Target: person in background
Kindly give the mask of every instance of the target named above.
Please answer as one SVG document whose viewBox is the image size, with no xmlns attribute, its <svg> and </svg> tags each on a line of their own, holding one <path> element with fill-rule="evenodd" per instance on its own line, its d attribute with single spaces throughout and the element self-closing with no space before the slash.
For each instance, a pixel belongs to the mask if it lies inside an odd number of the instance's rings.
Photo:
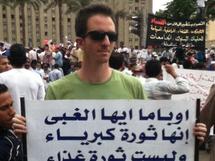
<svg viewBox="0 0 215 161">
<path fill-rule="evenodd" d="M 109 60 L 109 64 L 111 68 L 121 71 L 123 73 L 128 75 L 132 75 L 132 71 L 128 69 L 128 67 L 126 65 L 125 58 L 124 60 L 124 55 L 120 53 L 114 52 L 111 54 L 111 56 Z"/>
<path fill-rule="evenodd" d="M 26 50 L 22 44 L 13 44 L 10 48 L 10 54 L 9 59 L 13 68 L 11 70 L 4 72 L 0 74 L 0 83 L 4 84 L 8 87 L 9 91 L 12 96 L 14 103 L 14 107 L 17 113 L 20 113 L 20 97 L 24 97 L 25 99 L 32 100 L 43 100 L 45 95 L 45 91 L 44 84 L 41 77 L 30 70 L 25 69 L 24 66 L 27 60 L 26 54 Z"/>
<path fill-rule="evenodd" d="M 62 72 L 59 68 L 59 65 L 57 64 L 55 64 L 54 67 L 51 72 L 49 72 L 48 76 L 49 74 L 49 82 L 52 82 L 59 79 L 63 77 L 63 73 Z"/>
<path fill-rule="evenodd" d="M 4 43 L 0 42 L 0 55 L 5 55 L 6 50 L 4 48 Z"/>
<path fill-rule="evenodd" d="M 147 93 L 149 99 L 159 100 L 162 99 L 171 99 L 172 94 L 181 94 L 189 92 L 189 85 L 188 81 L 181 77 L 177 75 L 177 74 L 174 68 L 171 64 L 166 64 L 165 63 L 164 68 L 168 74 L 170 74 L 175 80 L 175 82 L 164 80 L 163 79 L 162 67 L 160 61 L 156 60 L 149 60 L 151 61 L 147 61 L 145 65 L 145 72 L 146 78 L 144 83 L 144 88 Z"/>
<path fill-rule="evenodd" d="M 3 161 L 21 161 L 22 154 L 21 151 L 21 142 L 19 138 L 15 135 L 12 129 L 12 120 L 15 115 L 15 111 L 13 108 L 13 101 L 12 97 L 9 92 L 7 86 L 3 85 L 5 84 L 0 84 L 0 160 Z"/>
<path fill-rule="evenodd" d="M 61 68 L 63 65 L 63 55 L 61 51 L 59 46 L 56 46 L 55 49 L 55 53 L 56 53 L 53 58 L 55 60 L 55 64 L 59 64 L 57 65 Z"/>
<path fill-rule="evenodd" d="M 12 67 L 7 56 L 1 55 L 0 56 L 0 73 L 7 71 L 11 69 L 12 69 Z"/>
<path fill-rule="evenodd" d="M 206 124 L 208 130 L 207 133 L 206 137 L 210 145 L 210 161 L 214 161 L 215 155 L 215 136 L 209 137 L 211 126 L 212 128 L 215 124 L 215 93 L 215 84 L 213 84 L 210 89 L 209 95 L 208 96 L 206 100 L 203 108 L 200 113 L 200 121 Z"/>
</svg>

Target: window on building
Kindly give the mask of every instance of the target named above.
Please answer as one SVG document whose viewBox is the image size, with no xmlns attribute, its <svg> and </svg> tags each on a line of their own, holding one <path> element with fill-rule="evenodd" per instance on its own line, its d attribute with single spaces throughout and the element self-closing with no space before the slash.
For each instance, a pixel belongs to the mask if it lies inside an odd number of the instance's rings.
<svg viewBox="0 0 215 161">
<path fill-rule="evenodd" d="M 8 29 L 7 23 L 5 24 L 3 24 L 3 32 L 6 33 L 7 33 L 7 29 Z"/>
<path fill-rule="evenodd" d="M 3 14 L 3 18 L 6 18 L 6 14 Z"/>
<path fill-rule="evenodd" d="M 36 31 L 36 35 L 38 35 L 39 37 L 40 33 L 39 31 L 38 31 Z"/>
<path fill-rule="evenodd" d="M 2 10 L 5 11 L 6 10 L 6 6 L 2 6 Z"/>
<path fill-rule="evenodd" d="M 31 12 L 31 8 L 29 6 L 27 9 L 27 12 Z"/>
<path fill-rule="evenodd" d="M 55 21 L 55 17 L 52 17 L 52 21 Z"/>
<path fill-rule="evenodd" d="M 16 18 L 15 17 L 12 13 L 11 18 L 12 19 Z"/>
<path fill-rule="evenodd" d="M 12 40 L 13 43 L 17 42 L 16 41 L 16 37 L 13 37 Z"/>
<path fill-rule="evenodd" d="M 34 10 L 36 15 L 40 14 L 39 13 L 39 9 L 36 9 Z"/>
<path fill-rule="evenodd" d="M 68 17 L 67 22 L 71 22 L 71 18 L 69 18 Z"/>
<path fill-rule="evenodd" d="M 48 32 L 47 31 L 43 34 L 46 36 L 48 36 Z"/>
<path fill-rule="evenodd" d="M 139 0 L 135 0 L 136 3 L 139 3 Z"/>
<path fill-rule="evenodd" d="M 56 29 L 53 25 L 52 27 L 52 33 L 55 33 L 56 31 Z"/>
<path fill-rule="evenodd" d="M 36 41 L 36 45 L 39 46 L 40 46 L 40 39 L 37 39 Z"/>
<path fill-rule="evenodd" d="M 47 23 L 48 21 L 48 19 L 46 15 L 44 18 L 44 22 Z"/>
</svg>

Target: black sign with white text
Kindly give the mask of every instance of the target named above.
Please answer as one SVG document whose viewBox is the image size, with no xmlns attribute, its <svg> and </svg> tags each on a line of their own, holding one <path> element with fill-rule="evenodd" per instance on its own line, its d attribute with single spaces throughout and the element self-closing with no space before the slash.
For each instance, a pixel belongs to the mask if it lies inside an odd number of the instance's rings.
<svg viewBox="0 0 215 161">
<path fill-rule="evenodd" d="M 205 47 L 205 36 L 206 24 L 205 20 L 194 20 L 196 21 L 187 20 L 179 21 L 162 18 L 157 17 L 153 15 L 149 15 L 148 20 L 147 44 L 147 46 L 156 46 L 169 47 L 173 47 L 179 45 L 179 44 L 188 47 L 192 47 L 196 49 L 204 49 Z"/>
</svg>

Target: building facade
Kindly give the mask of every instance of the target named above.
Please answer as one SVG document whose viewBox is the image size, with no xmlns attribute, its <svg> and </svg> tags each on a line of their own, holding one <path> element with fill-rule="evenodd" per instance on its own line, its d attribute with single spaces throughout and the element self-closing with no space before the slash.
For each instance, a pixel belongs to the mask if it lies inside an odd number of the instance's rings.
<svg viewBox="0 0 215 161">
<path fill-rule="evenodd" d="M 11 43 L 25 43 L 25 46 L 30 47 L 35 47 L 43 45 L 44 40 L 52 40 L 57 43 L 60 43 L 60 22 L 59 7 L 54 7 L 46 10 L 47 6 L 42 6 L 37 10 L 34 9 L 32 5 L 18 6 L 15 8 L 11 8 L 7 6 L 0 5 L 0 41 Z M 126 46 L 139 46 L 140 36 L 135 35 L 129 31 L 129 27 L 130 21 L 129 16 L 134 15 L 138 12 L 142 12 L 144 19 L 144 25 L 142 38 L 145 40 L 146 36 L 147 17 L 148 13 L 152 13 L 152 0 L 103 0 L 103 2 L 109 4 L 113 9 L 117 13 L 124 12 L 124 16 L 119 17 L 118 22 L 118 26 L 119 42 L 124 41 Z M 63 24 L 63 30 L 64 43 L 68 40 L 75 41 L 75 31 L 74 27 L 75 17 L 75 13 L 66 14 L 67 6 L 63 4 L 62 13 L 62 18 L 61 20 Z M 99 0 L 94 0 L 93 3 Z M 101 2 L 101 0 L 98 1 Z"/>
<path fill-rule="evenodd" d="M 209 21 L 208 25 L 207 23 L 207 27 L 206 42 L 206 47 L 209 48 L 213 47 L 214 49 L 215 45 L 215 21 Z"/>
</svg>

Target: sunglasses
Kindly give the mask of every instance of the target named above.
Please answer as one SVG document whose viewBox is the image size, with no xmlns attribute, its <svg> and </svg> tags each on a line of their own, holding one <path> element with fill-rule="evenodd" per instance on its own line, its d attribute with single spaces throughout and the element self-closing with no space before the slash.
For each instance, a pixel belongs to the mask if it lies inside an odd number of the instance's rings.
<svg viewBox="0 0 215 161">
<path fill-rule="evenodd" d="M 88 32 L 85 36 L 85 37 L 89 36 L 92 40 L 96 41 L 100 41 L 104 40 L 105 36 L 107 35 L 109 39 L 109 41 L 114 42 L 112 41 L 117 41 L 118 37 L 117 33 L 113 32 L 109 32 L 95 31 L 92 31 Z"/>
</svg>

